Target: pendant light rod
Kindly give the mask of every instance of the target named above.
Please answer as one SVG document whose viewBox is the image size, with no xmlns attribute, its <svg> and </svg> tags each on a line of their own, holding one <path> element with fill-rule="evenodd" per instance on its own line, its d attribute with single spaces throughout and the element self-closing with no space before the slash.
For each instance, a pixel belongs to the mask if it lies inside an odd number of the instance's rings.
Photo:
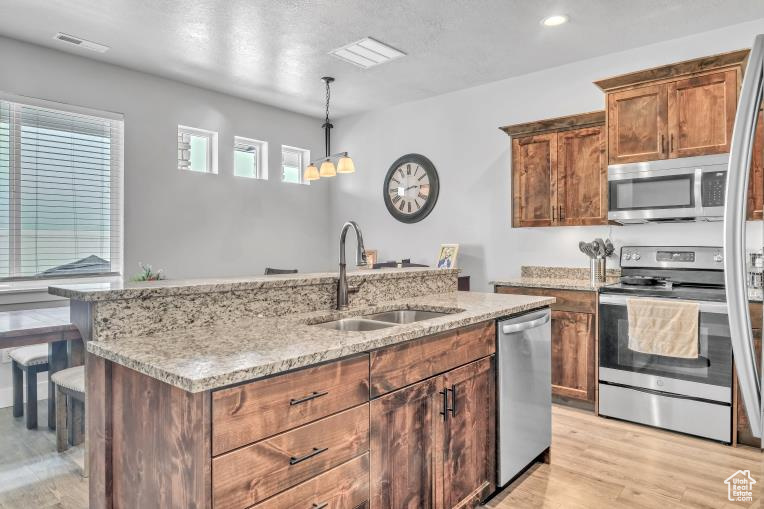
<svg viewBox="0 0 764 509">
<path fill-rule="evenodd" d="M 332 77 L 326 76 L 321 78 L 325 83 L 326 90 L 325 109 L 326 112 L 325 117 L 325 122 L 322 126 L 325 131 L 325 155 L 327 159 L 330 157 L 331 150 L 330 143 L 330 130 L 334 127 L 330 122 L 329 116 L 330 96 L 330 85 L 335 79 Z"/>
</svg>

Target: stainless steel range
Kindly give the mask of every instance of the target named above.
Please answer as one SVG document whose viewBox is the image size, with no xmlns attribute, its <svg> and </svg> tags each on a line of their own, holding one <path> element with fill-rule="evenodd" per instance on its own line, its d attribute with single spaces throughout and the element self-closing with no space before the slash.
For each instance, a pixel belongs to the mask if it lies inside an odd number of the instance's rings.
<svg viewBox="0 0 764 509">
<path fill-rule="evenodd" d="M 732 349 L 724 286 L 723 251 L 721 247 L 629 246 L 621 248 L 622 277 L 619 283 L 600 288 L 599 318 L 600 322 L 599 395 L 599 414 L 727 442 L 731 442 L 732 364 Z M 697 302 L 699 306 L 698 357 L 689 359 L 642 353 L 629 349 L 627 305 L 630 299 L 646 298 Z"/>
</svg>

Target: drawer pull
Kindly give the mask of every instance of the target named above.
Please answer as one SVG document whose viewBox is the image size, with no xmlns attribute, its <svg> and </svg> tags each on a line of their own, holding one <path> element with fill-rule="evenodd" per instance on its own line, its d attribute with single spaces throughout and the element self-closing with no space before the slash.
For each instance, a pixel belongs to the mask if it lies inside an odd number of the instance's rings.
<svg viewBox="0 0 764 509">
<path fill-rule="evenodd" d="M 442 396 L 443 397 L 442 402 L 443 410 L 439 412 L 443 417 L 444 421 L 448 421 L 448 413 L 450 409 L 448 407 L 448 389 L 444 389 L 444 390 L 439 392 Z"/>
<path fill-rule="evenodd" d="M 316 448 L 314 447 L 312 451 L 300 457 L 296 457 L 292 456 L 290 459 L 290 465 L 294 465 L 314 457 L 328 450 L 328 448 Z"/>
<path fill-rule="evenodd" d="M 324 509 L 329 506 L 329 502 L 324 502 L 322 503 L 313 503 L 311 507 L 311 509 Z"/>
<path fill-rule="evenodd" d="M 456 386 L 452 385 L 450 390 L 451 392 L 452 398 L 451 407 L 450 409 L 452 417 L 456 417 Z M 450 389 L 446 389 L 447 392 Z"/>
<path fill-rule="evenodd" d="M 301 398 L 294 399 L 290 399 L 290 404 L 291 406 L 306 402 L 320 397 L 328 394 L 328 391 L 321 392 L 315 391 L 310 394 Z"/>
</svg>

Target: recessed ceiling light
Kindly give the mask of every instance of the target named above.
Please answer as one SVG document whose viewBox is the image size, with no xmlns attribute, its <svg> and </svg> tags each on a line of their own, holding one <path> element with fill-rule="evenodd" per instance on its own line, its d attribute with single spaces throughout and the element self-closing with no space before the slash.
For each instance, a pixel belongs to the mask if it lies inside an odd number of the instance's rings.
<svg viewBox="0 0 764 509">
<path fill-rule="evenodd" d="M 55 34 L 53 38 L 64 43 L 71 45 L 102 53 L 106 52 L 110 48 L 107 46 L 83 39 L 79 37 L 59 32 L 60 33 Z"/>
<path fill-rule="evenodd" d="M 353 64 L 364 69 L 388 62 L 392 60 L 406 56 L 406 54 L 388 45 L 374 39 L 368 37 L 363 39 L 339 48 L 330 51 L 330 54 L 345 61 Z"/>
<path fill-rule="evenodd" d="M 568 16 L 564 15 L 553 15 L 542 19 L 541 24 L 548 27 L 557 26 L 561 25 L 565 23 L 569 20 Z"/>
</svg>

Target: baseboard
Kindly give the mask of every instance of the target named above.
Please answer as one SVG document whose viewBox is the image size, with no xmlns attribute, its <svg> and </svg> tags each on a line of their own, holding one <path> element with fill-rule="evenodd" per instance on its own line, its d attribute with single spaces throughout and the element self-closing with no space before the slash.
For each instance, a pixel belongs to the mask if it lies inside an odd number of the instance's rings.
<svg viewBox="0 0 764 509">
<path fill-rule="evenodd" d="M 13 392 L 12 387 L 4 387 L 0 389 L 0 408 L 12 407 L 13 402 Z M 42 381 L 38 381 L 37 393 L 38 401 L 40 400 L 47 399 L 48 395 L 48 383 L 46 379 Z M 26 401 L 26 391 L 24 391 L 24 398 Z"/>
</svg>

